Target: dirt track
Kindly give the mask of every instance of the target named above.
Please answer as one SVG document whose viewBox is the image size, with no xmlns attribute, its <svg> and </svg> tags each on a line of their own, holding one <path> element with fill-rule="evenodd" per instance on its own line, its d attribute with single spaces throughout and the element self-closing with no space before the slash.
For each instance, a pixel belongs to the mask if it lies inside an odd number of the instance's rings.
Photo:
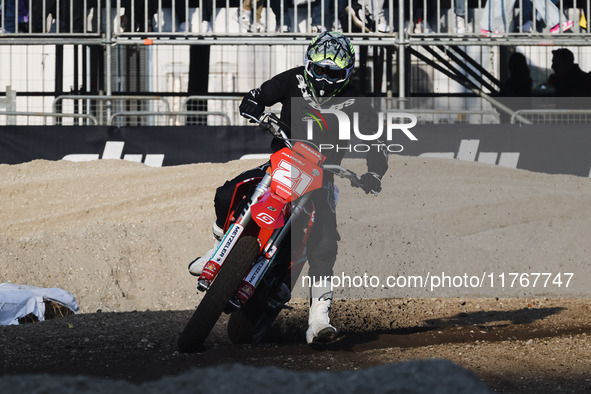
<svg viewBox="0 0 591 394">
<path fill-rule="evenodd" d="M 178 374 L 193 368 L 232 363 L 260 366 L 273 366 L 293 370 L 327 371 L 352 370 L 416 359 L 440 358 L 450 360 L 474 372 L 494 391 L 511 393 L 590 392 L 591 316 L 587 300 L 513 299 L 410 299 L 406 300 L 342 300 L 335 303 L 334 320 L 344 331 L 340 340 L 324 349 L 312 349 L 303 342 L 306 315 L 303 301 L 295 303 L 295 309 L 284 314 L 266 342 L 257 346 L 234 346 L 227 340 L 222 319 L 208 340 L 206 351 L 194 354 L 179 354 L 175 347 L 176 338 L 192 311 L 93 313 L 65 317 L 39 323 L 0 327 L 0 347 L 2 356 L 1 374 L 42 373 L 104 377 L 140 383 Z"/>
<path fill-rule="evenodd" d="M 187 263 L 211 246 L 212 200 L 215 185 L 255 163 L 202 164 L 159 169 L 121 161 L 78 163 L 37 161 L 16 166 L 0 166 L 0 281 L 42 287 L 58 287 L 74 294 L 83 313 L 41 323 L 0 327 L 0 375 L 39 373 L 99 376 L 141 382 L 178 374 L 191 368 L 230 363 L 277 366 L 292 370 L 350 370 L 409 360 L 435 358 L 448 359 L 474 372 L 496 391 L 518 393 L 591 392 L 591 319 L 589 298 L 589 286 L 589 234 L 591 230 L 591 183 L 588 179 L 569 176 L 539 174 L 453 160 L 393 157 L 381 196 L 372 200 L 343 184 L 339 209 L 341 240 L 339 258 L 347 273 L 359 274 L 368 269 L 382 269 L 371 274 L 415 274 L 429 271 L 471 268 L 480 272 L 576 272 L 572 289 L 552 289 L 540 298 L 527 298 L 524 291 L 545 289 L 513 289 L 515 294 L 505 295 L 498 290 L 487 299 L 474 294 L 450 295 L 442 291 L 401 296 L 362 294 L 363 300 L 347 300 L 339 293 L 333 309 L 333 322 L 344 331 L 341 340 L 320 352 L 305 345 L 306 311 L 302 300 L 283 315 L 267 343 L 256 347 L 231 346 L 221 325 L 208 340 L 208 349 L 204 353 L 188 355 L 176 352 L 176 340 L 197 302 L 194 279 L 186 271 Z M 568 298 L 545 298 L 552 293 Z"/>
</svg>

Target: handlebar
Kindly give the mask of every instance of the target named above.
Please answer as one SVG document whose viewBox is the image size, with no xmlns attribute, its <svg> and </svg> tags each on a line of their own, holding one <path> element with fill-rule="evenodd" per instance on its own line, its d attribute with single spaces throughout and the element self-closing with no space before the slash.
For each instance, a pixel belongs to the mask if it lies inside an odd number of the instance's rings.
<svg viewBox="0 0 591 394">
<path fill-rule="evenodd" d="M 323 164 L 322 166 L 323 170 L 328 171 L 342 178 L 350 179 L 351 186 L 358 188 L 362 188 L 361 177 L 354 172 L 346 168 L 339 165 Z M 373 191 L 370 193 L 376 196 L 380 193 Z"/>
<path fill-rule="evenodd" d="M 325 171 L 328 171 L 342 178 L 350 179 L 352 186 L 357 187 L 361 187 L 361 181 L 359 176 L 354 172 L 346 168 L 339 165 L 327 164 L 323 164 L 322 167 Z"/>
<path fill-rule="evenodd" d="M 259 127 L 266 131 L 270 132 L 273 136 L 282 140 L 291 149 L 293 146 L 287 135 L 283 129 L 280 120 L 274 113 L 270 112 L 263 112 L 259 119 L 247 113 L 241 113 L 242 116 L 249 119 L 255 123 L 259 125 Z"/>
<path fill-rule="evenodd" d="M 273 112 L 264 112 L 259 119 L 247 113 L 241 113 L 242 116 L 251 120 L 264 130 L 269 131 L 273 136 L 283 140 L 287 147 L 292 148 L 294 147 L 281 126 L 281 121 Z M 352 186 L 358 188 L 362 188 L 361 177 L 354 172 L 342 166 L 333 164 L 324 164 L 320 166 L 324 169 L 323 170 L 328 171 L 342 178 L 345 178 L 350 180 Z M 377 196 L 378 192 L 373 192 L 371 193 Z"/>
</svg>

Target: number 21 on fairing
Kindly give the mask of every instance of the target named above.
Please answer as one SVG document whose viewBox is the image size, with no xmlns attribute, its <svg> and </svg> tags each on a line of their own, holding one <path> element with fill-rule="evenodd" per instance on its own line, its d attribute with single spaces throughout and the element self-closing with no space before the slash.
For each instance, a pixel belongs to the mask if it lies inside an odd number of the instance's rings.
<svg viewBox="0 0 591 394">
<path fill-rule="evenodd" d="M 281 160 L 273 173 L 273 179 L 284 186 L 290 189 L 294 193 L 299 196 L 305 193 L 308 187 L 313 180 L 311 176 L 294 166 L 288 160 Z"/>
</svg>

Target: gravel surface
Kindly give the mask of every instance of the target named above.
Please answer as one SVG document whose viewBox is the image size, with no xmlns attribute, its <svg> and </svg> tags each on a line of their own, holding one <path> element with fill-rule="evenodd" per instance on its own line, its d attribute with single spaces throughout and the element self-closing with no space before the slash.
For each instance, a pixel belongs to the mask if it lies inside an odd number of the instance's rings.
<svg viewBox="0 0 591 394">
<path fill-rule="evenodd" d="M 399 373 L 414 379 L 416 392 L 436 392 L 428 383 L 434 375 L 441 383 L 450 375 L 466 387 L 480 380 L 494 392 L 518 393 L 591 392 L 591 318 L 588 295 L 591 182 L 584 178 L 542 174 L 450 160 L 393 157 L 382 195 L 374 200 L 341 184 L 339 263 L 353 274 L 372 269 L 379 275 L 460 269 L 470 265 L 481 271 L 575 271 L 576 275 L 571 289 L 510 289 L 482 292 L 464 288 L 433 292 L 399 289 L 392 293 L 349 293 L 338 290 L 331 319 L 343 332 L 338 341 L 320 350 L 305 345 L 306 301 L 299 296 L 292 303 L 294 309 L 283 312 L 265 343 L 257 346 L 233 346 L 226 337 L 223 317 L 208 339 L 205 352 L 180 355 L 175 341 L 200 299 L 193 278 L 185 271 L 188 262 L 210 247 L 210 225 L 213 219 L 212 198 L 216 185 L 259 162 L 191 165 L 168 168 L 148 168 L 141 164 L 107 160 L 83 163 L 37 161 L 14 166 L 0 165 L 0 281 L 42 287 L 58 287 L 75 294 L 81 314 L 34 323 L 0 327 L 0 386 L 18 392 L 56 392 L 60 376 L 85 377 L 67 381 L 74 392 L 162 390 L 165 386 L 176 392 L 214 381 L 223 388 L 224 376 L 254 375 L 254 370 L 284 378 L 281 390 L 296 381 L 324 382 L 342 392 L 344 376 L 354 376 L 360 382 L 372 375 L 376 392 L 387 387 L 377 376 Z M 433 359 L 452 361 L 433 364 L 392 364 Z M 438 392 L 459 392 L 442 383 Z M 313 373 L 305 375 L 292 375 L 294 371 Z M 33 378 L 29 374 L 51 374 Z M 239 389 L 246 384 L 237 378 Z M 259 367 L 280 368 L 271 371 Z"/>
<path fill-rule="evenodd" d="M 255 346 L 239 346 L 230 344 L 225 332 L 225 316 L 221 319 L 206 343 L 208 347 L 201 353 L 183 354 L 176 351 L 175 342 L 192 311 L 163 311 L 88 313 L 53 319 L 42 322 L 0 327 L 0 371 L 5 375 L 45 373 L 54 376 L 88 376 L 126 381 L 136 385 L 190 372 L 197 368 L 234 365 L 277 367 L 285 371 L 357 371 L 413 360 L 444 359 L 473 372 L 493 391 L 512 393 L 589 392 L 591 385 L 589 370 L 591 349 L 591 317 L 588 302 L 578 299 L 498 299 L 408 299 L 404 300 L 342 300 L 335 302 L 333 322 L 344 329 L 339 340 L 323 349 L 313 349 L 304 343 L 306 313 L 305 300 L 295 300 L 293 310 L 283 313 L 265 343 Z M 195 381 L 196 377 L 188 375 L 187 379 Z"/>
</svg>

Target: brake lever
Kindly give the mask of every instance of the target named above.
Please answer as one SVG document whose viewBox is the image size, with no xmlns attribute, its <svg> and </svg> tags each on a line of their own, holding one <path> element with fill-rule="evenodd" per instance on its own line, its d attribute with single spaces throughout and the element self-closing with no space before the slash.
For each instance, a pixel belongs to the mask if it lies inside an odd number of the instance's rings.
<svg viewBox="0 0 591 394">
<path fill-rule="evenodd" d="M 253 116 L 247 113 L 241 112 L 241 115 L 246 118 L 250 119 L 258 125 L 261 129 L 270 133 L 275 137 L 280 139 L 284 141 L 286 145 L 291 148 L 292 146 L 288 139 L 287 135 L 282 129 L 277 118 L 271 113 L 263 113 L 260 119 Z"/>
<path fill-rule="evenodd" d="M 243 112 L 241 112 L 240 115 L 251 120 L 260 125 L 262 124 L 261 120 L 247 113 Z"/>
<path fill-rule="evenodd" d="M 358 188 L 362 188 L 361 178 L 355 173 L 351 172 L 353 171 L 348 171 L 348 173 L 344 171 L 344 176 L 348 179 L 350 180 L 352 186 Z M 378 196 L 379 192 L 373 191 L 373 190 L 368 193 L 375 195 L 373 196 Z"/>
</svg>

